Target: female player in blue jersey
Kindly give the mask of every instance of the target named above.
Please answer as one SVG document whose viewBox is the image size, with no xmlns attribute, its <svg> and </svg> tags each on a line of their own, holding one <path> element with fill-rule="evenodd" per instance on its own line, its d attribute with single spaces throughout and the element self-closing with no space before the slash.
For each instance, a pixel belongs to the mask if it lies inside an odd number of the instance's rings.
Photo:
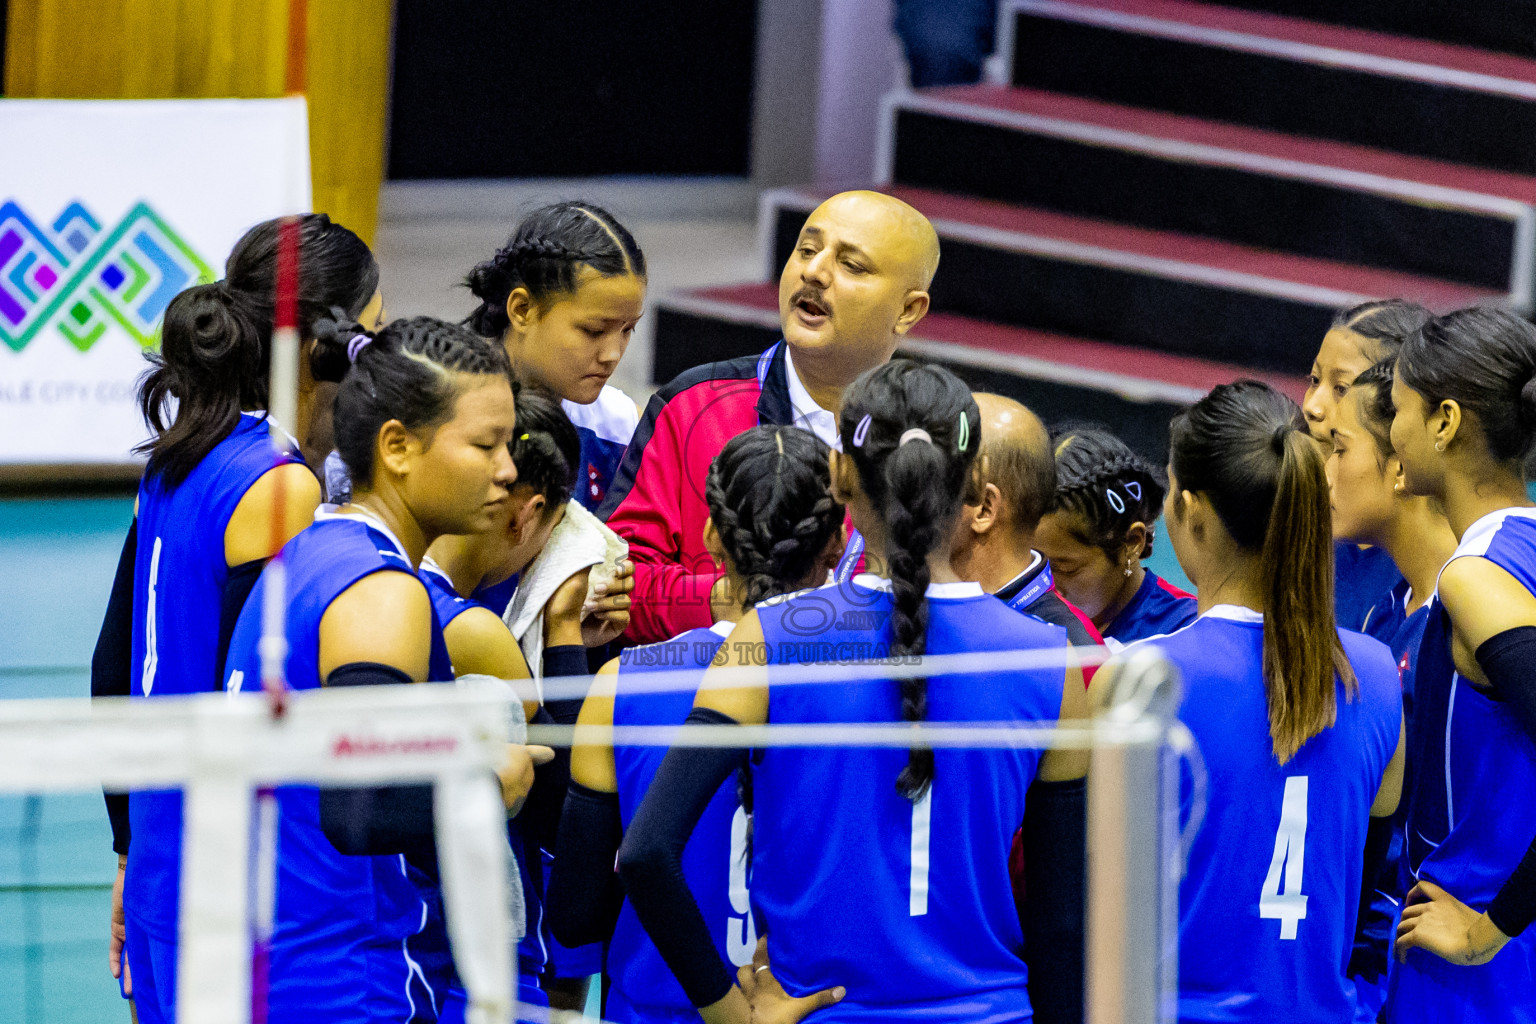
<svg viewBox="0 0 1536 1024">
<path fill-rule="evenodd" d="M 1179 716 L 1195 736 L 1208 775 L 1207 810 L 1192 843 L 1180 896 L 1179 1017 L 1180 1021 L 1343 1023 L 1352 1020 L 1357 997 L 1346 975 L 1368 845 L 1373 854 L 1388 834 L 1382 820 L 1398 806 L 1402 765 L 1399 686 L 1391 654 L 1375 639 L 1337 629 L 1333 618 L 1329 497 L 1322 456 L 1292 401 L 1265 385 L 1246 381 L 1220 387 L 1173 420 L 1165 522 L 1179 562 L 1197 588 L 1201 617 L 1168 636 L 1149 639 L 1180 669 L 1185 689 Z"/>
<path fill-rule="evenodd" d="M 572 777 L 552 882 L 550 911 L 557 937 L 569 945 L 607 941 L 608 992 L 603 1017 L 621 1024 L 665 1024 L 699 1020 L 699 1016 L 644 931 L 632 907 L 624 905 L 614 863 L 625 827 L 631 822 L 666 753 L 665 746 L 636 746 L 612 742 L 612 727 L 678 725 L 693 708 L 698 682 L 740 620 L 759 602 L 824 582 L 842 554 L 844 508 L 831 496 L 826 446 L 810 432 L 782 426 L 760 426 L 732 439 L 712 463 L 705 491 L 711 514 L 705 529 L 705 546 L 725 569 L 727 583 L 712 628 L 691 630 L 666 642 L 629 649 L 599 672 L 577 723 L 606 738 L 577 744 L 572 751 Z M 682 863 L 689 887 L 711 924 L 717 955 L 741 967 L 751 962 L 757 941 L 749 903 L 747 850 L 748 812 L 732 779 L 715 792 L 686 846 Z M 692 679 L 664 679 L 665 688 L 646 688 L 657 672 L 693 673 Z"/>
<path fill-rule="evenodd" d="M 770 748 L 753 757 L 752 901 L 776 976 L 791 999 L 845 986 L 846 998 L 819 1011 L 819 1020 L 1019 1021 L 1031 1018 L 1031 997 L 1054 986 L 1081 1007 L 1083 778 L 1086 754 L 1058 750 L 917 748 L 908 752 L 883 748 Z M 978 441 L 979 412 L 966 386 L 945 369 L 897 360 L 863 374 L 845 393 L 839 419 L 845 452 L 830 456 L 834 495 L 846 503 L 873 559 L 889 576 L 862 575 L 753 610 L 735 627 L 724 658 L 707 672 L 688 722 L 714 725 L 992 721 L 1051 724 L 1086 710 L 1080 672 L 1068 663 L 1065 630 L 1017 613 L 952 572 L 946 543 L 965 492 Z M 683 990 L 708 1022 L 746 1021 L 753 1011 L 721 957 L 681 868 L 685 841 L 719 787 L 743 762 L 745 750 L 680 748 L 669 751 L 624 839 L 618 863 L 627 897 Z M 1057 668 L 775 686 L 775 666 L 834 658 L 907 662 L 914 656 L 1033 649 L 1061 652 Z M 1048 839 L 1026 858 L 1030 869 L 1059 871 L 1064 883 L 1029 888 L 1041 925 L 1029 935 L 1030 954 L 1075 956 L 1075 966 L 1044 968 L 1023 959 L 1025 937 L 1012 899 L 1008 865 L 1009 840 L 1024 818 L 1027 791 L 1032 820 L 1025 833 Z M 756 684 L 726 688 L 710 681 L 714 673 L 757 666 Z M 741 969 L 757 997 L 779 990 Z"/>
<path fill-rule="evenodd" d="M 1049 559 L 1057 588 L 1077 607 L 1087 613 L 1105 638 L 1123 644 L 1154 635 L 1168 633 L 1191 622 L 1197 614 L 1195 598 L 1143 567 L 1142 560 L 1152 554 L 1155 523 L 1161 513 L 1165 488 L 1156 469 L 1104 428 L 1083 427 L 1060 430 L 1052 437 L 1057 477 L 1055 496 L 1035 532 L 1034 546 Z"/>
<path fill-rule="evenodd" d="M 631 234 L 606 210 L 586 202 L 564 202 L 540 208 L 527 215 L 501 249 L 470 271 L 466 283 L 480 303 L 465 321 L 476 333 L 503 341 L 521 382 L 542 389 L 559 399 L 582 439 L 577 499 L 591 511 L 600 505 L 639 421 L 635 402 L 607 383 L 622 358 L 645 305 L 646 258 Z"/>
<path fill-rule="evenodd" d="M 1404 489 L 1403 465 L 1391 446 L 1393 360 L 1386 360 L 1360 374 L 1336 408 L 1331 432 L 1335 445 L 1326 462 L 1332 505 L 1334 539 L 1351 544 L 1368 544 L 1387 553 L 1405 577 L 1366 616 L 1365 631 L 1388 645 L 1397 664 L 1402 687 L 1405 723 L 1411 723 L 1414 674 L 1438 574 L 1455 549 L 1456 539 L 1437 503 L 1430 498 L 1410 495 Z M 1397 918 L 1407 888 L 1400 879 L 1407 805 L 1405 798 L 1393 818 L 1391 843 L 1385 864 L 1374 878 L 1366 878 L 1350 968 L 1360 999 L 1360 1020 L 1375 1021 L 1385 999 L 1387 966 Z"/>
<path fill-rule="evenodd" d="M 1332 445 L 1331 430 L 1338 405 L 1354 378 L 1374 364 L 1395 354 L 1403 339 L 1431 318 L 1431 312 L 1422 306 L 1399 299 L 1366 302 L 1338 312 L 1321 342 L 1310 373 L 1302 407 L 1309 431 L 1327 453 Z M 1402 579 L 1386 552 L 1358 544 L 1339 542 L 1335 548 L 1335 609 L 1339 626 L 1360 630 L 1370 609 Z"/>
<path fill-rule="evenodd" d="M 153 435 L 140 449 L 149 459 L 93 665 L 93 694 L 150 697 L 215 691 L 233 623 L 261 567 L 281 544 L 311 522 L 319 487 L 294 445 L 282 456 L 274 452 L 266 412 L 278 222 L 268 221 L 246 232 L 229 256 L 223 281 L 189 288 L 173 299 L 164 317 L 161 348 L 141 386 L 140 403 Z M 179 911 L 181 794 L 175 790 L 108 798 L 120 873 L 114 901 L 113 967 L 145 1024 L 172 1019 L 175 999 L 175 942 Z M 318 214 L 300 218 L 300 252 L 306 271 L 299 298 L 302 330 L 309 337 L 314 320 L 334 305 L 360 313 L 378 306 L 378 268 L 368 248 L 351 232 Z M 301 423 L 280 425 L 309 437 L 312 404 L 300 404 Z M 304 395 L 314 397 L 313 377 L 306 373 Z M 122 967 L 116 957 L 125 940 L 128 966 Z"/>
<path fill-rule="evenodd" d="M 335 440 L 354 484 L 352 503 L 321 514 L 282 551 L 287 577 L 287 684 L 295 689 L 452 679 L 441 627 L 416 569 L 432 540 L 444 533 L 484 530 L 505 502 L 516 474 L 507 448 L 516 418 L 509 368 L 501 348 L 459 327 L 426 318 L 394 322 L 375 338 L 359 331 L 340 345 L 353 362 L 335 399 Z M 429 786 L 319 792 L 313 787 L 291 786 L 280 789 L 275 921 L 272 941 L 268 1011 L 271 1019 L 300 1022 L 435 1021 L 445 974 L 423 968 L 419 951 L 445 948 L 441 935 L 428 934 L 435 860 Z M 227 662 L 229 690 L 259 685 L 262 595 L 270 577 L 263 574 L 236 626 Z M 504 798 L 514 808 L 533 781 L 527 751 L 513 751 L 503 776 Z"/>
<path fill-rule="evenodd" d="M 445 636 L 456 671 L 482 673 L 504 678 L 526 679 L 530 675 L 524 654 L 499 614 L 482 602 L 485 592 L 477 589 L 479 581 L 504 571 L 516 576 L 542 549 L 574 490 L 581 442 L 558 402 L 535 389 L 523 388 L 517 393 L 517 421 L 510 450 L 519 475 L 507 505 L 485 534 L 440 537 L 423 565 L 423 574 L 445 627 Z M 555 944 L 544 908 L 547 876 L 545 851 L 554 851 L 559 812 L 564 800 L 568 760 L 560 759 L 543 767 L 525 813 L 511 824 L 509 833 L 521 870 L 528 927 L 519 947 L 519 1000 L 526 1007 L 549 1005 L 540 981 L 550 965 Z M 572 607 L 545 614 L 555 626 L 553 640 L 564 640 L 574 630 L 576 643 L 546 648 L 545 671 L 576 654 L 574 672 L 585 674 L 585 649 L 580 640 L 580 597 Z M 532 721 L 541 708 L 531 683 L 524 714 Z M 454 586 L 457 575 L 466 593 L 479 595 L 466 600 Z"/>
<path fill-rule="evenodd" d="M 1440 502 L 1459 544 L 1439 576 L 1414 680 L 1413 787 L 1407 822 L 1408 866 L 1413 884 L 1398 928 L 1397 954 L 1389 974 L 1386 1020 L 1399 1022 L 1536 1022 L 1536 1016 L 1536 853 L 1536 512 L 1526 491 L 1525 467 L 1536 445 L 1536 328 L 1510 312 L 1473 308 L 1437 318 L 1409 337 L 1399 356 L 1391 395 L 1396 414 L 1391 429 L 1392 446 L 1403 464 L 1405 490 Z"/>
</svg>

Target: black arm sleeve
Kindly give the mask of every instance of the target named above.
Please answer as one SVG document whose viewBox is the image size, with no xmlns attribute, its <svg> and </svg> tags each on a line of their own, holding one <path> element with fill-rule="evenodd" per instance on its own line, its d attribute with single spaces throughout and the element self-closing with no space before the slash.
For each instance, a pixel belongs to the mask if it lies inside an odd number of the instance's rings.
<svg viewBox="0 0 1536 1024">
<path fill-rule="evenodd" d="M 718 954 L 708 928 L 682 873 L 682 854 L 688 838 L 716 791 L 745 762 L 745 750 L 675 747 L 668 752 L 620 847 L 618 866 L 624 889 L 644 928 L 694 1006 L 707 1006 L 727 996 L 735 979 Z M 730 717 L 713 710 L 694 708 L 685 724 L 736 725 Z"/>
<path fill-rule="evenodd" d="M 614 866 L 623 833 L 618 795 L 594 790 L 572 781 L 567 792 L 548 892 L 548 913 L 555 939 L 569 948 L 608 940 L 612 935 L 622 904 L 624 893 Z"/>
<path fill-rule="evenodd" d="M 433 786 L 415 785 L 359 788 L 321 788 L 320 795 L 321 829 L 338 852 L 351 855 L 402 854 L 435 876 L 435 840 Z M 326 684 L 333 687 L 411 683 L 409 675 L 395 667 L 376 663 L 360 662 L 340 666 L 327 677 Z"/>
<path fill-rule="evenodd" d="M 1497 697 L 1509 706 L 1529 737 L 1536 741 L 1536 659 L 1536 626 L 1522 626 L 1499 634 L 1482 643 L 1476 651 L 1476 659 L 1495 689 Z M 1487 909 L 1490 920 L 1504 933 L 1512 937 L 1520 935 L 1536 918 L 1536 836 L 1518 866 Z"/>
<path fill-rule="evenodd" d="M 563 645 L 545 648 L 542 659 L 543 676 L 548 678 L 563 677 L 577 677 L 589 675 L 587 649 L 580 645 Z M 559 724 L 574 724 L 583 702 L 580 698 L 547 701 L 547 706 L 554 721 Z"/>
<path fill-rule="evenodd" d="M 91 693 L 93 697 L 130 696 L 131 690 L 132 635 L 137 522 L 135 517 L 126 537 L 120 556 L 91 664 Z M 120 855 L 128 853 L 130 838 L 127 793 L 104 792 L 105 800 L 113 838 L 113 851 Z"/>
<path fill-rule="evenodd" d="M 1390 943 L 1382 944 L 1373 937 L 1378 933 L 1392 934 L 1394 923 L 1384 920 L 1374 905 L 1375 892 L 1384 884 L 1390 886 L 1398 865 L 1387 863 L 1394 829 L 1394 819 L 1389 817 L 1369 817 L 1354 942 L 1348 966 L 1349 976 L 1373 979 L 1382 977 L 1387 972 Z"/>
<path fill-rule="evenodd" d="M 266 559 L 258 559 L 230 568 L 221 595 L 220 623 L 216 657 L 218 686 L 220 690 L 225 688 L 225 670 L 228 651 L 237 620 L 266 563 Z"/>
<path fill-rule="evenodd" d="M 1083 1021 L 1086 859 L 1086 779 L 1051 782 L 1036 780 L 1028 791 L 1023 832 L 1026 896 L 1022 918 L 1026 940 L 1030 997 L 1038 1024 L 1079 1024 Z"/>
<path fill-rule="evenodd" d="M 544 850 L 554 854 L 570 777 L 570 747 L 556 747 L 553 760 L 536 768 L 534 786 L 519 816 L 525 837 L 530 837 Z M 587 674 L 586 648 L 579 645 L 561 645 L 544 649 L 542 660 L 543 674 L 546 678 L 579 677 Z M 547 701 L 534 720 L 546 724 L 575 725 L 583 702 L 580 698 Z"/>
</svg>

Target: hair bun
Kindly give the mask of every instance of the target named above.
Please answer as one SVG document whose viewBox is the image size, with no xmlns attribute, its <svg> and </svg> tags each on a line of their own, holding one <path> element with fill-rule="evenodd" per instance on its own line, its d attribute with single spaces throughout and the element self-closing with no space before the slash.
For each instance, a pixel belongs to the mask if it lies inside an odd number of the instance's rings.
<svg viewBox="0 0 1536 1024">
<path fill-rule="evenodd" d="M 311 372 L 316 381 L 339 383 L 344 379 L 353 362 L 353 353 L 349 350 L 352 339 L 358 335 L 373 336 L 370 332 L 351 320 L 342 309 L 333 306 L 328 316 L 317 317 L 312 326 L 312 332 L 315 342 L 310 358 Z"/>
<path fill-rule="evenodd" d="M 1523 411 L 1528 416 L 1536 420 L 1536 375 L 1533 375 L 1523 386 L 1520 393 L 1520 398 Z"/>
</svg>

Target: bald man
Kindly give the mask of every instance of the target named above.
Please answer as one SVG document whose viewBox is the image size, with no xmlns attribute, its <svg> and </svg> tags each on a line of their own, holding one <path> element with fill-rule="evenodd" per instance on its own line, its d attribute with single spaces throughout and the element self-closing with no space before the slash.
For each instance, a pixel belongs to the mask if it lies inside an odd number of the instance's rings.
<svg viewBox="0 0 1536 1024">
<path fill-rule="evenodd" d="M 1056 471 L 1048 430 L 1035 414 L 1018 402 L 997 394 L 976 393 L 981 421 L 981 443 L 971 489 L 956 523 L 951 549 L 951 565 L 962 580 L 973 581 L 1017 610 L 1064 627 L 1073 646 L 1102 644 L 1103 640 L 1091 620 L 1056 591 L 1048 561 L 1032 547 L 1035 529 L 1050 505 L 1056 488 Z"/>
<path fill-rule="evenodd" d="M 899 342 L 929 309 L 928 289 L 939 261 L 939 240 L 930 222 L 908 204 L 879 192 L 855 191 L 835 195 L 809 214 L 780 278 L 779 308 L 783 338 L 759 355 L 704 365 L 681 374 L 654 395 L 597 514 L 629 543 L 635 574 L 629 639 L 640 644 L 667 640 L 687 630 L 714 626 L 709 594 L 722 575 L 703 545 L 703 530 L 708 514 L 703 492 L 709 464 L 731 438 L 759 424 L 796 425 L 838 448 L 836 419 L 843 391 L 860 374 L 889 360 Z M 857 556 L 853 551 L 839 572 L 851 571 Z"/>
</svg>

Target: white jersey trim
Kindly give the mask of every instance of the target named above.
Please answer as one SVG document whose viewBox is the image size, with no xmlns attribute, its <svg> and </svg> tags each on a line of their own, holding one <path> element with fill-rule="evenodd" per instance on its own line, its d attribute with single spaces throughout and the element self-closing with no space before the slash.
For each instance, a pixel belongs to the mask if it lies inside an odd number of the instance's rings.
<svg viewBox="0 0 1536 1024">
<path fill-rule="evenodd" d="M 983 596 L 984 592 L 979 583 L 972 581 L 960 581 L 947 583 L 930 583 L 925 594 L 930 599 L 960 599 Z M 887 592 L 893 592 L 893 586 L 890 580 L 870 573 L 860 573 L 853 578 L 852 583 L 865 589 Z"/>
<path fill-rule="evenodd" d="M 1465 557 L 1485 557 L 1493 541 L 1508 519 L 1517 518 L 1536 520 L 1536 507 L 1508 507 L 1485 515 L 1469 527 L 1446 565 L 1458 558 Z M 1443 566 L 1437 576 L 1436 587 L 1430 601 L 1438 599 L 1439 576 L 1445 571 Z"/>
<path fill-rule="evenodd" d="M 605 384 L 595 402 L 585 405 L 562 399 L 561 407 L 574 426 L 590 430 L 603 440 L 628 446 L 638 426 L 639 416 L 635 403 L 623 391 Z"/>
</svg>

